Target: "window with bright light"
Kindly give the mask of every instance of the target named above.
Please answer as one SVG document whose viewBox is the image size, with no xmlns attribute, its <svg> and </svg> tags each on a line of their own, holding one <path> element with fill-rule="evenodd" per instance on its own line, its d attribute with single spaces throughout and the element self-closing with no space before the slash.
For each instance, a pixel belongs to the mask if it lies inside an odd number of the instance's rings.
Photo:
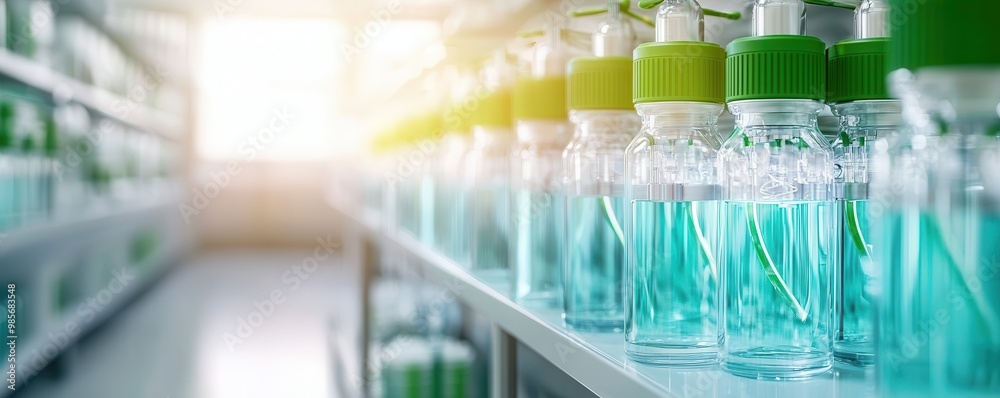
<svg viewBox="0 0 1000 398">
<path fill-rule="evenodd" d="M 330 159 L 334 154 L 357 149 L 360 144 L 354 126 L 357 122 L 337 112 L 338 87 L 346 62 L 337 45 L 345 35 L 344 29 L 335 21 L 321 20 L 286 20 L 251 18 L 228 18 L 203 25 L 201 64 L 197 75 L 199 98 L 197 152 L 203 161 L 247 160 L 290 161 L 318 161 Z"/>
</svg>

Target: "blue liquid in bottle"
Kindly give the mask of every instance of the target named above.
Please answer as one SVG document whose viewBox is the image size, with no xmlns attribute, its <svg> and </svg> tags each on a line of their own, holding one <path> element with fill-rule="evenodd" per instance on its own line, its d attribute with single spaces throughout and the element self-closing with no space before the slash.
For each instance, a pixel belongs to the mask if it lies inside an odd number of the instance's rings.
<svg viewBox="0 0 1000 398">
<path fill-rule="evenodd" d="M 620 197 L 600 196 L 576 196 L 568 198 L 567 219 L 567 233 L 565 249 L 566 260 L 565 323 L 574 329 L 592 331 L 611 331 L 623 328 L 624 318 L 622 280 L 624 269 L 622 262 L 624 255 L 622 220 L 624 199 Z"/>
<path fill-rule="evenodd" d="M 508 192 L 505 186 L 497 185 L 474 188 L 471 192 L 469 203 L 472 219 L 471 269 L 479 271 L 487 271 L 481 276 L 494 277 L 502 275 L 501 271 L 507 270 L 508 264 L 508 227 L 509 223 L 508 208 Z"/>
<path fill-rule="evenodd" d="M 833 224 L 837 212 L 835 202 L 820 201 L 784 202 L 779 203 L 726 201 L 724 214 L 728 217 L 721 258 L 723 283 L 720 298 L 725 301 L 721 324 L 726 337 L 720 356 L 720 364 L 726 371 L 739 376 L 768 379 L 800 379 L 827 372 L 832 365 L 830 323 L 830 255 L 835 247 Z"/>
<path fill-rule="evenodd" d="M 906 211 L 895 210 L 887 214 L 883 240 L 889 245 L 879 258 L 886 266 L 884 299 L 896 304 L 893 311 L 882 313 L 883 331 L 879 344 L 883 386 L 897 397 L 932 397 L 955 396 L 979 398 L 1000 396 L 1000 263 L 1000 213 L 993 211 L 963 211 L 959 209 L 944 215 L 926 210 L 914 209 Z"/>
<path fill-rule="evenodd" d="M 834 355 L 838 361 L 859 366 L 870 366 L 874 364 L 875 300 L 880 290 L 880 272 L 873 256 L 874 246 L 869 242 L 872 236 L 868 213 L 868 200 L 843 200 L 841 267 L 835 271 L 841 273 L 836 279 L 839 284 L 834 302 L 838 316 L 837 333 L 834 342 Z"/>
<path fill-rule="evenodd" d="M 513 199 L 512 232 L 516 240 L 511 249 L 514 262 L 513 277 L 514 294 L 515 300 L 529 305 L 550 306 L 559 306 L 562 293 L 562 257 L 564 248 L 560 245 L 563 219 L 563 199 L 554 193 L 522 190 L 515 193 Z"/>
<path fill-rule="evenodd" d="M 711 364 L 716 360 L 718 339 L 716 293 L 718 282 L 718 271 L 715 259 L 720 223 L 717 201 L 677 202 L 633 201 L 634 249 L 632 280 L 634 301 L 626 337 L 626 347 L 630 356 L 647 363 L 695 366 Z"/>
</svg>

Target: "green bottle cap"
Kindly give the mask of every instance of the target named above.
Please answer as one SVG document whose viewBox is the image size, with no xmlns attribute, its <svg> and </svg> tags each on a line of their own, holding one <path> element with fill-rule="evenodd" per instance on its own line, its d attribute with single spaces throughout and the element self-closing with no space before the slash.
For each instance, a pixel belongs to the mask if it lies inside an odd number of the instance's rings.
<svg viewBox="0 0 1000 398">
<path fill-rule="evenodd" d="M 828 89 L 827 102 L 836 103 L 860 100 L 879 100 L 890 99 L 886 81 L 886 64 L 889 51 L 889 38 L 869 38 L 841 41 L 828 49 L 827 85 Z"/>
<path fill-rule="evenodd" d="M 1000 15 L 1000 0 L 891 0 L 890 7 L 893 11 L 890 17 L 891 31 L 890 69 L 895 70 L 903 68 L 915 71 L 924 67 L 945 66 L 1000 66 L 1000 51 L 996 50 L 1000 29 L 996 18 Z"/>
<path fill-rule="evenodd" d="M 514 87 L 513 98 L 513 116 L 515 120 L 545 119 L 564 120 L 568 118 L 566 99 L 566 76 L 553 76 L 543 78 L 525 77 L 518 79 Z"/>
<path fill-rule="evenodd" d="M 566 96 L 569 109 L 576 110 L 634 110 L 631 91 L 632 77 L 632 60 L 627 57 L 581 57 L 572 59 L 568 65 L 567 76 L 568 83 Z"/>
<path fill-rule="evenodd" d="M 732 41 L 727 48 L 728 56 L 726 63 L 726 102 L 760 99 L 800 99 L 823 100 L 826 95 L 826 69 L 825 45 L 820 39 L 810 36 L 788 35 L 768 35 L 742 38 Z"/>
<path fill-rule="evenodd" d="M 13 132 L 14 114 L 13 105 L 9 102 L 3 101 L 5 102 L 0 102 L 0 149 L 10 149 L 13 145 Z"/>
<path fill-rule="evenodd" d="M 511 92 L 509 88 L 499 88 L 479 101 L 478 105 L 472 113 L 470 123 L 472 126 L 495 127 L 512 127 L 511 108 Z"/>
<path fill-rule="evenodd" d="M 30 153 L 34 152 L 35 148 L 35 140 L 33 136 L 29 134 L 23 137 L 21 141 L 21 148 L 22 152 L 26 153 Z"/>
<path fill-rule="evenodd" d="M 50 111 L 45 118 L 45 124 L 44 149 L 47 156 L 54 157 L 57 155 L 58 149 L 58 139 L 59 141 L 57 125 Z"/>
<path fill-rule="evenodd" d="M 635 103 L 670 101 L 684 101 L 718 103 L 725 103 L 725 80 L 726 52 L 717 43 L 693 42 L 655 42 L 642 44 L 634 52 L 634 62 L 633 99 Z"/>
</svg>

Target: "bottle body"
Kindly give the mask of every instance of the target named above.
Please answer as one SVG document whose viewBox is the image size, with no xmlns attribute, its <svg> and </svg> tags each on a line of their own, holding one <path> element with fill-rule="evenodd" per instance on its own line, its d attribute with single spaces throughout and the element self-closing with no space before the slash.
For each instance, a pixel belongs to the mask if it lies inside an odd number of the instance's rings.
<svg viewBox="0 0 1000 398">
<path fill-rule="evenodd" d="M 834 271 L 834 355 L 838 362 L 855 366 L 872 366 L 875 360 L 875 298 L 880 295 L 881 273 L 873 256 L 880 248 L 873 247 L 872 224 L 868 215 L 870 196 L 869 186 L 873 172 L 871 158 L 877 141 L 893 137 L 899 133 L 902 121 L 902 111 L 900 101 L 890 100 L 856 101 L 830 106 L 840 121 L 840 133 L 833 143 L 834 157 L 834 174 L 842 217 L 838 225 L 840 236 L 839 263 Z"/>
<path fill-rule="evenodd" d="M 466 190 L 463 186 L 466 154 L 471 148 L 471 143 L 467 134 L 458 133 L 446 134 L 439 144 L 441 149 L 433 161 L 433 171 L 435 179 L 435 195 L 434 246 L 440 251 L 459 263 L 464 265 L 468 263 L 468 230 L 466 212 Z"/>
<path fill-rule="evenodd" d="M 470 268 L 485 273 L 501 274 L 508 269 L 509 209 L 509 161 L 513 138 L 509 128 L 474 126 L 473 131 L 473 148 L 465 158 L 465 167 L 467 174 L 467 184 L 469 188 L 468 211 L 470 218 Z"/>
<path fill-rule="evenodd" d="M 639 121 L 635 112 L 626 110 L 586 111 L 572 111 L 570 117 L 576 128 L 573 139 L 567 147 L 563 155 L 566 186 L 565 197 L 567 214 L 565 231 L 561 236 L 566 239 L 559 246 L 564 253 L 564 277 L 565 281 L 564 320 L 570 328 L 589 331 L 612 331 L 623 328 L 624 318 L 623 298 L 624 242 L 622 223 L 624 216 L 624 152 Z"/>
<path fill-rule="evenodd" d="M 728 224 L 720 245 L 719 259 L 721 271 L 719 361 L 725 371 L 743 377 L 778 379 L 799 379 L 823 373 L 832 367 L 831 269 L 836 263 L 838 213 L 833 193 L 833 155 L 830 146 L 817 128 L 816 118 L 823 105 L 817 100 L 751 100 L 729 103 L 738 127 L 720 151 L 720 172 L 723 191 L 722 219 Z"/>
<path fill-rule="evenodd" d="M 719 217 L 720 191 L 716 162 L 721 142 L 717 129 L 717 118 L 725 106 L 718 104 L 704 103 L 663 102 L 636 105 L 644 125 L 626 151 L 626 242 L 626 352 L 632 359 L 646 363 L 680 365 L 702 365 L 715 363 L 718 343 L 717 308 L 718 265 L 715 259 L 721 226 Z"/>
<path fill-rule="evenodd" d="M 559 306 L 563 295 L 563 248 L 559 246 L 565 214 L 563 207 L 562 154 L 569 141 L 571 128 L 568 122 L 559 120 L 538 121 L 519 121 L 517 125 L 517 141 L 512 158 L 511 203 L 510 230 L 511 234 L 510 257 L 512 261 L 512 293 L 516 301 L 526 304 L 544 306 Z"/>
<path fill-rule="evenodd" d="M 944 70 L 898 71 L 891 75 L 904 104 L 906 121 L 914 133 L 894 141 L 886 152 L 878 154 L 871 214 L 878 216 L 877 253 L 884 274 L 879 322 L 879 351 L 882 385 L 888 395 L 904 397 L 935 397 L 939 396 L 996 397 L 1000 388 L 1000 316 L 1000 145 L 995 134 L 999 120 L 996 109 L 1000 101 L 1000 72 L 995 68 Z"/>
</svg>

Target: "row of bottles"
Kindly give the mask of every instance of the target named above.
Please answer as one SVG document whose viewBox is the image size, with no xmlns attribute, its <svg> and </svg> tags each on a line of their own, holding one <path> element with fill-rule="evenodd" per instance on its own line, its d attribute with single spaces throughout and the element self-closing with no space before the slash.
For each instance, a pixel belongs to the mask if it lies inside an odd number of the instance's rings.
<svg viewBox="0 0 1000 398">
<path fill-rule="evenodd" d="M 0 90 L 0 233 L 57 218 L 75 217 L 83 210 L 116 200 L 132 200 L 140 196 L 161 197 L 171 191 L 171 165 L 176 163 L 177 146 L 157 136 L 134 130 L 108 119 L 92 119 L 86 109 L 76 104 L 66 103 L 53 106 L 12 86 L 2 86 Z"/>
<path fill-rule="evenodd" d="M 0 0 L 0 42 L 9 51 L 78 81 L 125 98 L 124 104 L 115 104 L 117 112 L 125 112 L 140 103 L 178 115 L 184 112 L 183 91 L 170 80 L 182 70 L 185 60 L 187 41 L 185 19 L 179 15 L 139 8 L 101 4 L 77 4 L 63 0 Z M 97 26 L 95 21 L 83 15 L 106 7 L 110 9 L 106 19 L 100 20 L 106 26 Z M 143 51 L 139 56 L 151 56 L 155 53 L 162 58 L 157 65 L 147 65 L 129 51 Z M 122 42 L 133 43 L 132 48 L 122 48 Z M 141 48 L 133 44 L 140 42 L 145 45 Z"/>
<path fill-rule="evenodd" d="M 1000 226 L 1000 144 L 996 133 L 1000 124 L 1000 56 L 989 40 L 997 34 L 988 18 L 999 11 L 1000 3 L 978 0 L 959 5 L 942 0 L 926 0 L 914 9 L 904 0 L 863 0 L 859 6 L 837 1 L 755 0 L 751 37 L 734 40 L 726 49 L 704 41 L 704 15 L 733 18 L 740 15 L 704 9 L 694 0 L 640 1 L 642 7 L 659 7 L 655 20 L 656 41 L 635 46 L 635 34 L 625 16 L 642 17 L 628 10 L 628 2 L 609 2 L 609 17 L 593 36 L 591 57 L 564 43 L 574 33 L 554 26 L 537 46 L 531 71 L 514 82 L 503 58 L 490 63 L 484 90 L 465 89 L 439 124 L 414 135 L 386 158 L 401 161 L 427 141 L 438 145 L 414 177 L 389 179 L 385 211 L 423 214 L 417 225 L 400 225 L 483 278 L 509 278 L 512 299 L 527 306 L 563 306 L 566 325 L 577 330 L 623 333 L 626 353 L 634 361 L 665 366 L 716 365 L 737 376 L 770 379 L 803 379 L 828 372 L 835 362 L 854 367 L 878 366 L 886 392 L 916 396 L 995 396 L 1000 386 L 995 358 L 1000 354 Z M 805 34 L 805 3 L 855 8 L 855 38 L 831 46 Z M 818 131 L 817 116 L 828 106 L 840 120 L 842 130 L 832 143 Z M 716 121 L 727 107 L 737 123 L 732 133 L 719 133 Z M 906 9 L 901 17 L 889 9 Z"/>
</svg>

